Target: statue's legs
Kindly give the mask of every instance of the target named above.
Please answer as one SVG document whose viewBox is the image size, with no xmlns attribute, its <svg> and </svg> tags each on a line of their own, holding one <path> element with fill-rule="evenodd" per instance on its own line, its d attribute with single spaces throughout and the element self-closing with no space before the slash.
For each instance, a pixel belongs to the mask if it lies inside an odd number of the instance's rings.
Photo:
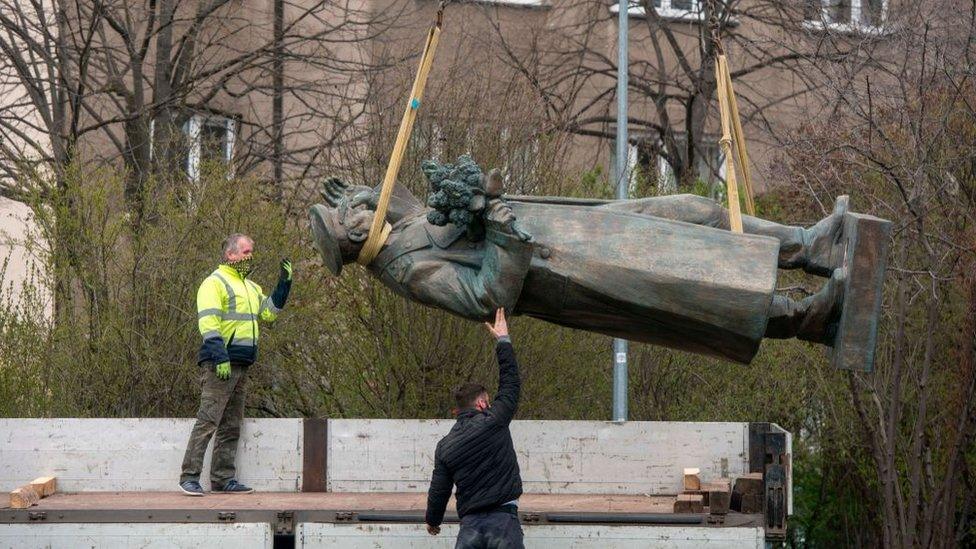
<svg viewBox="0 0 976 549">
<path fill-rule="evenodd" d="M 765 337 L 783 339 L 794 337 L 800 339 L 832 346 L 843 304 L 845 281 L 847 269 L 841 268 L 835 270 L 826 284 L 816 294 L 797 301 L 781 295 L 774 295 L 769 314 Z"/>
<path fill-rule="evenodd" d="M 837 199 L 833 213 L 810 228 L 783 225 L 751 216 L 743 215 L 743 232 L 774 237 L 780 241 L 778 267 L 785 269 L 803 268 L 808 273 L 829 277 L 834 268 L 830 265 L 831 250 L 838 237 L 844 214 L 847 210 L 849 202 L 845 195 Z M 717 228 L 730 229 L 728 210 L 709 199 L 691 194 L 683 194 L 613 202 L 599 207 L 659 217 Z"/>
</svg>

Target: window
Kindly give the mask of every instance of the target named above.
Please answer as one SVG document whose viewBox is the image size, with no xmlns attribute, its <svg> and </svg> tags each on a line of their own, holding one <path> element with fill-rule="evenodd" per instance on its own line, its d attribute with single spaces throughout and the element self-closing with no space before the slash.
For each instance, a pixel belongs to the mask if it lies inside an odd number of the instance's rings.
<svg viewBox="0 0 976 549">
<path fill-rule="evenodd" d="M 700 15 L 699 0 L 654 0 L 654 5 L 659 15 L 663 17 L 682 18 L 691 16 L 696 18 Z"/>
<path fill-rule="evenodd" d="M 830 30 L 853 33 L 877 33 L 882 28 L 887 16 L 888 0 L 805 0 L 804 9 L 805 24 L 808 28 Z"/>
<path fill-rule="evenodd" d="M 199 180 L 201 166 L 211 163 L 218 162 L 230 165 L 232 157 L 236 130 L 236 122 L 232 119 L 217 115 L 195 114 L 186 121 L 183 126 L 183 131 L 187 138 L 188 143 L 185 160 L 183 166 L 189 178 L 194 181 Z"/>
<path fill-rule="evenodd" d="M 552 7 L 551 0 L 469 0 L 469 2 L 473 3 L 503 7 L 537 9 L 548 9 Z"/>
<path fill-rule="evenodd" d="M 659 16 L 669 19 L 699 21 L 702 17 L 701 3 L 705 0 L 654 0 L 654 6 Z M 642 17 L 646 15 L 644 7 L 637 2 L 631 0 L 629 3 L 629 9 L 628 14 L 633 16 Z M 611 7 L 611 13 L 618 13 L 620 7 L 616 4 Z"/>
</svg>

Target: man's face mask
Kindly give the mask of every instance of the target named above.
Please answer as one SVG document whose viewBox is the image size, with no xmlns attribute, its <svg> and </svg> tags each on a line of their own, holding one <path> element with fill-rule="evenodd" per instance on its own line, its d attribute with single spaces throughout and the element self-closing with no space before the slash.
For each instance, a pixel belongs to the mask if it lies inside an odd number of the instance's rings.
<svg viewBox="0 0 976 549">
<path fill-rule="evenodd" d="M 253 256 L 249 256 L 235 261 L 225 263 L 236 270 L 241 276 L 243 278 L 247 277 L 253 270 Z"/>
</svg>

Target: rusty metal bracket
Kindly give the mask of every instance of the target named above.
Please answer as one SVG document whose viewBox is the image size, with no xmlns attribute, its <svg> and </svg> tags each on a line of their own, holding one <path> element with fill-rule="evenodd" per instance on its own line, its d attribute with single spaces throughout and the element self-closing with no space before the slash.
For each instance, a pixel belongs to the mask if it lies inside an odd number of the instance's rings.
<svg viewBox="0 0 976 549">
<path fill-rule="evenodd" d="M 521 513 L 521 519 L 523 523 L 537 523 L 541 522 L 541 515 L 538 513 Z"/>
<path fill-rule="evenodd" d="M 278 535 L 289 535 L 294 534 L 295 516 L 294 511 L 282 511 L 277 513 L 276 513 L 274 526 L 275 534 Z"/>
<path fill-rule="evenodd" d="M 32 511 L 28 513 L 28 520 L 32 522 L 37 521 L 43 521 L 47 520 L 47 513 L 40 511 Z"/>
</svg>

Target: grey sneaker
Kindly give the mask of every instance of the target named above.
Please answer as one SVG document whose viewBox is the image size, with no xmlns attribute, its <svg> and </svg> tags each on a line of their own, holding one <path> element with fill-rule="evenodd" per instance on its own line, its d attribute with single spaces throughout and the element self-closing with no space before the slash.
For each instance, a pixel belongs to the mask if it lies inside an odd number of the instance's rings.
<svg viewBox="0 0 976 549">
<path fill-rule="evenodd" d="M 253 489 L 232 479 L 219 488 L 215 483 L 213 487 L 213 492 L 228 493 L 244 494 L 253 492 Z"/>
<path fill-rule="evenodd" d="M 180 489 L 185 495 L 192 496 L 204 496 L 205 494 L 203 489 L 201 485 L 196 481 L 189 480 L 183 482 L 179 484 Z"/>
</svg>

